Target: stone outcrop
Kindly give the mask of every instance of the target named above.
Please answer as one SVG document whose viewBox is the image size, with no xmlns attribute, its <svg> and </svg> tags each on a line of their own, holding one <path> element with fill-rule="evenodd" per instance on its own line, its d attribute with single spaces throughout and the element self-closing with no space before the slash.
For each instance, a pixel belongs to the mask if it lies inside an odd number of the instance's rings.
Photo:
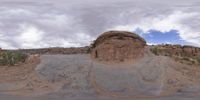
<svg viewBox="0 0 200 100">
<path fill-rule="evenodd" d="M 122 62 L 127 60 L 136 59 L 142 56 L 143 56 L 143 51 L 146 44 L 146 41 L 138 35 L 134 33 L 123 31 L 108 31 L 99 36 L 94 42 L 91 47 L 91 54 L 92 58 L 94 58 L 100 61 Z"/>
<path fill-rule="evenodd" d="M 159 55 L 174 56 L 172 55 L 186 57 L 191 57 L 200 56 L 200 48 L 191 46 L 187 46 L 175 45 L 171 45 L 167 44 L 165 45 L 156 45 L 155 47 L 159 48 L 158 49 L 158 51 L 157 51 Z"/>
</svg>

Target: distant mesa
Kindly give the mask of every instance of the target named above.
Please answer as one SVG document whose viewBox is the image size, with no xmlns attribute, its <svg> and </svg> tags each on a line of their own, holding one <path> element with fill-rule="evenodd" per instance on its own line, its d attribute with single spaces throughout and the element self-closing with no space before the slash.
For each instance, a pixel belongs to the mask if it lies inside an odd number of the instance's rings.
<svg viewBox="0 0 200 100">
<path fill-rule="evenodd" d="M 109 31 L 104 33 L 97 38 L 92 45 L 91 50 L 91 54 L 92 58 L 96 59 L 100 61 L 123 62 L 129 60 L 133 60 L 143 56 L 144 47 L 146 46 L 146 41 L 138 35 L 134 33 L 123 31 Z"/>
</svg>

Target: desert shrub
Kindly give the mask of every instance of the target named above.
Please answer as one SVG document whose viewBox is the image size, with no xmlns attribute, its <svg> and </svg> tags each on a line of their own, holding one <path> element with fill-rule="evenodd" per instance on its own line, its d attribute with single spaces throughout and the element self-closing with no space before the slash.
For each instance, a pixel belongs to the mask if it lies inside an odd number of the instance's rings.
<svg viewBox="0 0 200 100">
<path fill-rule="evenodd" d="M 190 58 L 186 57 L 181 58 L 186 61 L 190 61 Z"/>
<path fill-rule="evenodd" d="M 0 64 L 1 66 L 4 65 L 2 66 L 7 65 L 11 65 L 11 66 L 19 63 L 24 62 L 27 57 L 27 55 L 20 53 L 16 52 L 4 51 L 6 52 L 2 52 L 0 55 Z"/>
<path fill-rule="evenodd" d="M 196 58 L 197 61 L 200 65 L 200 56 L 199 56 L 197 57 Z"/>
<path fill-rule="evenodd" d="M 158 53 L 159 50 L 158 47 L 154 47 L 152 48 L 151 49 L 152 53 L 156 55 L 158 55 L 159 51 Z"/>
</svg>

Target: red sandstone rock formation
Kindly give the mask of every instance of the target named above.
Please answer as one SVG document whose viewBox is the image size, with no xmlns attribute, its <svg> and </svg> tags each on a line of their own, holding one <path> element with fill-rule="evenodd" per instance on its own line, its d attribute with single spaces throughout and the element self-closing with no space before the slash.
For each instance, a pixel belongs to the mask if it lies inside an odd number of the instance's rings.
<svg viewBox="0 0 200 100">
<path fill-rule="evenodd" d="M 92 43 L 91 53 L 92 57 L 101 61 L 114 61 L 121 62 L 127 60 L 133 59 L 137 59 L 137 58 L 142 56 L 143 55 L 143 51 L 146 44 L 145 40 L 138 35 L 130 32 L 120 31 L 108 31 L 110 32 L 106 32 L 99 36 L 94 43 L 93 45 Z"/>
<path fill-rule="evenodd" d="M 171 45 L 167 44 L 165 45 L 159 45 L 155 46 L 158 47 L 158 53 L 161 55 L 165 55 L 170 56 L 174 55 L 176 56 L 191 57 L 200 56 L 200 48 L 191 46 L 187 46 L 175 45 Z"/>
</svg>

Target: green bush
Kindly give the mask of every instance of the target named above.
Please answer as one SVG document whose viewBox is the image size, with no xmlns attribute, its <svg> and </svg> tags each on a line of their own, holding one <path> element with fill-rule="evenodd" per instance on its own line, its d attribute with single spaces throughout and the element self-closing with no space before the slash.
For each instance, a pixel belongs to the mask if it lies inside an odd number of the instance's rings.
<svg viewBox="0 0 200 100">
<path fill-rule="evenodd" d="M 150 50 L 156 55 L 158 55 L 159 52 L 157 51 L 159 51 L 158 48 L 159 47 L 154 47 Z"/>
<path fill-rule="evenodd" d="M 4 65 L 2 66 L 7 65 L 12 65 L 10 66 L 17 64 L 21 62 L 24 62 L 27 57 L 27 55 L 20 53 L 16 52 L 4 51 L 6 52 L 2 52 L 0 55 L 0 64 L 1 66 Z"/>
<path fill-rule="evenodd" d="M 200 64 L 200 57 L 199 55 L 196 59 L 199 64 Z"/>
</svg>

